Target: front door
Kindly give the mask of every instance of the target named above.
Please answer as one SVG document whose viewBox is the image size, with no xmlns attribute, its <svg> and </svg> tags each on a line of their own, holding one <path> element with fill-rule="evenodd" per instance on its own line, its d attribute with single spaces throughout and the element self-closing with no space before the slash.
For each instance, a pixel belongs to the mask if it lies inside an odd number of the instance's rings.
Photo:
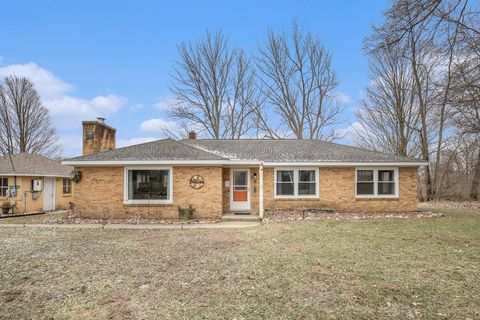
<svg viewBox="0 0 480 320">
<path fill-rule="evenodd" d="M 44 189 L 43 187 L 44 199 L 43 210 L 46 211 L 50 211 L 55 209 L 55 178 L 44 178 Z"/>
<path fill-rule="evenodd" d="M 231 192 L 231 211 L 250 211 L 250 199 L 249 176 L 249 169 L 231 169 L 231 179 L 232 183 Z"/>
</svg>

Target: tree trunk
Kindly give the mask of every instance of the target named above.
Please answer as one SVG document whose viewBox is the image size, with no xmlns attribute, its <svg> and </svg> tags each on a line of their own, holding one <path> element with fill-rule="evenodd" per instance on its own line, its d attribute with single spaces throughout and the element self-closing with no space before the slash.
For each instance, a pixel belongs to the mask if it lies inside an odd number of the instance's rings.
<svg viewBox="0 0 480 320">
<path fill-rule="evenodd" d="M 478 200 L 479 198 L 478 192 L 480 184 L 480 151 L 479 151 L 477 159 L 476 167 L 475 168 L 474 175 L 471 186 L 470 195 L 470 199 L 473 200 Z"/>
</svg>

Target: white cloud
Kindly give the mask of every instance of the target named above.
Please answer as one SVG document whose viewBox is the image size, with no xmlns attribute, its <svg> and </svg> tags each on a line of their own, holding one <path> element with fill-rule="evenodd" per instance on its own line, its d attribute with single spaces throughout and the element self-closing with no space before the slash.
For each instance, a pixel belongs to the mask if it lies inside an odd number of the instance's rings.
<svg viewBox="0 0 480 320">
<path fill-rule="evenodd" d="M 62 148 L 62 152 L 63 156 L 67 157 L 71 157 L 78 156 L 82 154 L 82 135 L 80 134 L 67 134 L 65 135 L 61 135 L 59 138 L 59 142 Z"/>
<path fill-rule="evenodd" d="M 0 67 L 0 77 L 15 75 L 29 78 L 34 84 L 41 97 L 44 104 L 51 112 L 57 122 L 72 125 L 74 120 L 78 126 L 81 120 L 94 118 L 98 116 L 105 116 L 117 112 L 126 102 L 125 98 L 113 94 L 109 94 L 105 96 L 97 96 L 91 99 L 87 99 L 76 97 L 70 94 L 74 90 L 74 86 L 65 82 L 49 71 L 40 67 L 34 63 L 28 63 L 26 64 L 16 64 Z"/>
<path fill-rule="evenodd" d="M 29 78 L 34 84 L 42 99 L 49 99 L 60 96 L 74 89 L 73 86 L 63 81 L 52 74 L 51 72 L 40 67 L 34 63 L 28 63 L 26 64 L 15 64 L 6 66 L 0 68 L 0 76 L 5 77 L 11 75 L 23 76 Z"/>
<path fill-rule="evenodd" d="M 170 110 L 172 107 L 173 106 L 178 105 L 179 101 L 172 97 L 168 97 L 166 98 L 161 100 L 154 104 L 154 107 L 159 110 L 166 111 Z"/>
<path fill-rule="evenodd" d="M 179 131 L 180 127 L 175 121 L 169 121 L 162 119 L 158 118 L 154 118 L 145 121 L 140 124 L 140 129 L 141 131 L 152 132 L 165 133 L 165 131 L 169 131 L 174 132 Z"/>
<path fill-rule="evenodd" d="M 150 137 L 133 137 L 135 138 L 125 139 L 118 139 L 117 142 L 117 148 L 125 147 L 127 146 L 139 144 L 143 143 L 148 142 L 154 141 L 159 139 L 160 138 Z"/>
<path fill-rule="evenodd" d="M 336 133 L 346 142 L 350 144 L 354 143 L 355 137 L 357 132 L 364 132 L 365 128 L 357 121 L 352 123 L 347 127 L 345 128 L 336 129 Z"/>
<path fill-rule="evenodd" d="M 351 97 L 348 95 L 344 93 L 340 92 L 338 93 L 337 94 L 337 99 L 342 103 L 350 103 L 351 101 Z"/>
</svg>

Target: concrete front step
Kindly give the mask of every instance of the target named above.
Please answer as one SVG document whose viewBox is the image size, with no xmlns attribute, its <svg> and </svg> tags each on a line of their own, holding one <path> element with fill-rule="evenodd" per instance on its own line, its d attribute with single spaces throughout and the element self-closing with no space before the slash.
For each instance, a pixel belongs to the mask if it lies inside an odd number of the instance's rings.
<svg viewBox="0 0 480 320">
<path fill-rule="evenodd" d="M 258 215 L 237 214 L 224 214 L 222 217 L 222 221 L 261 221 Z"/>
</svg>

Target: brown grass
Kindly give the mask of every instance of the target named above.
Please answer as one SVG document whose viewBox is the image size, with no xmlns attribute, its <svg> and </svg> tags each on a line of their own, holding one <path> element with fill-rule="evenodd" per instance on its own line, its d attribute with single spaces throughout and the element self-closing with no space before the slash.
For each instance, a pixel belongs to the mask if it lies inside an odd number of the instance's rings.
<svg viewBox="0 0 480 320">
<path fill-rule="evenodd" d="M 315 319 L 320 318 L 395 319 L 460 319 L 480 317 L 479 278 L 480 244 L 480 211 L 449 211 L 443 218 L 429 218 L 307 221 L 292 223 L 271 223 L 257 228 L 236 230 L 97 230 L 13 228 L 0 228 L 0 319 L 32 318 L 75 319 L 145 319 L 149 318 L 212 319 Z"/>
</svg>

